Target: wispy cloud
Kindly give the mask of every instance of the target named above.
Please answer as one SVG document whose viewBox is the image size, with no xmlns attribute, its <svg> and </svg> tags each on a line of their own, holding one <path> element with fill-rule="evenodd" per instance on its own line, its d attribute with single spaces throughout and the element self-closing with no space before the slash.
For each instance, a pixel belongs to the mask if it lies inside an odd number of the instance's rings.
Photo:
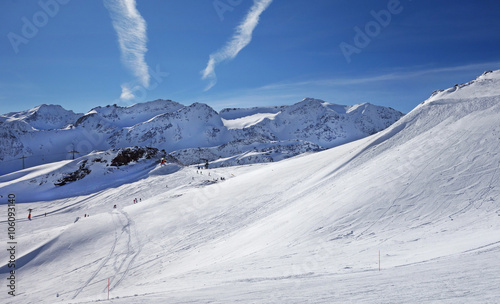
<svg viewBox="0 0 500 304">
<path fill-rule="evenodd" d="M 485 71 L 489 69 L 495 69 L 500 66 L 500 62 L 487 62 L 483 63 L 471 64 L 456 66 L 421 69 L 423 68 L 414 68 L 366 77 L 361 77 L 351 78 L 347 77 L 339 78 L 330 78 L 316 79 L 293 82 L 283 82 L 266 85 L 259 88 L 261 90 L 288 89 L 303 86 L 338 86 L 357 85 L 381 82 L 396 81 L 421 78 L 444 73 L 452 73 L 454 74 L 462 72 L 478 72 Z"/>
<path fill-rule="evenodd" d="M 209 83 L 205 90 L 206 91 L 212 88 L 216 84 L 217 80 L 215 72 L 215 66 L 224 61 L 234 59 L 240 51 L 250 43 L 252 39 L 252 34 L 259 21 L 261 15 L 267 8 L 271 4 L 273 0 L 254 0 L 254 4 L 250 9 L 243 21 L 236 27 L 234 35 L 227 43 L 224 47 L 209 56 L 209 60 L 206 67 L 202 72 L 202 79 L 208 79 Z"/>
<path fill-rule="evenodd" d="M 140 85 L 146 88 L 149 86 L 150 78 L 148 67 L 145 61 L 145 54 L 147 51 L 146 42 L 147 44 L 147 26 L 145 21 L 136 8 L 136 0 L 104 0 L 104 3 L 110 14 L 113 26 L 117 33 L 122 62 L 133 74 Z M 122 84 L 122 98 L 129 99 L 133 99 L 132 91 L 129 84 Z"/>
</svg>

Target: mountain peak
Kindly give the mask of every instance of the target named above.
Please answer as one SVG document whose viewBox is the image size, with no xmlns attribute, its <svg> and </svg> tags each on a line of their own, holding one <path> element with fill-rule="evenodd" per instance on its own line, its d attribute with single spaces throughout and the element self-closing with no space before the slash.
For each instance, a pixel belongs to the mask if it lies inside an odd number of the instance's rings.
<svg viewBox="0 0 500 304">
<path fill-rule="evenodd" d="M 63 107 L 59 105 L 49 104 L 41 104 L 41 105 L 34 107 L 32 110 L 39 112 L 42 111 L 42 112 L 55 111 L 68 111 L 63 108 Z"/>
<path fill-rule="evenodd" d="M 57 129 L 61 129 L 75 122 L 81 114 L 75 114 L 73 111 L 64 109 L 61 105 L 43 104 L 25 111 L 9 113 L 4 115 L 3 116 L 6 122 L 18 121 L 22 121 L 27 123 L 36 129 L 40 130 Z"/>
<path fill-rule="evenodd" d="M 313 103 L 320 102 L 318 103 L 323 103 L 326 101 L 322 101 L 324 100 L 313 98 L 308 97 L 304 98 L 301 102 L 308 102 Z"/>
</svg>

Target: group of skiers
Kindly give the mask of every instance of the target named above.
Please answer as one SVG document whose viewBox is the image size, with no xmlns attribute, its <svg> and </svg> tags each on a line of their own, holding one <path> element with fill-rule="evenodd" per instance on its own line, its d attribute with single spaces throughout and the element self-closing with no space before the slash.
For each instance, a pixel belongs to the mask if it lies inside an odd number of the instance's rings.
<svg viewBox="0 0 500 304">
<path fill-rule="evenodd" d="M 138 204 L 136 203 L 142 202 L 142 198 L 136 199 L 138 198 L 134 198 L 133 203 L 134 204 Z M 113 206 L 113 209 L 116 209 L 117 207 L 117 206 L 115 203 Z"/>
<path fill-rule="evenodd" d="M 219 178 L 213 178 L 213 180 L 212 181 L 208 180 L 206 181 L 211 182 L 218 182 L 219 180 L 221 181 L 225 181 L 226 179 L 225 177 L 221 177 Z M 196 173 L 202 175 L 203 175 L 203 172 L 201 171 L 201 167 L 198 166 L 197 169 Z M 208 176 L 211 176 L 211 174 L 209 171 Z M 194 177 L 192 177 L 192 180 L 194 180 Z"/>
</svg>

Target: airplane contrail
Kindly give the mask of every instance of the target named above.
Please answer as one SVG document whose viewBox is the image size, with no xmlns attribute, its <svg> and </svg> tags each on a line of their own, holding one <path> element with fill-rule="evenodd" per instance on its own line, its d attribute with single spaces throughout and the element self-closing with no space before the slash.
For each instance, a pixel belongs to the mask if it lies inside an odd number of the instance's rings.
<svg viewBox="0 0 500 304">
<path fill-rule="evenodd" d="M 133 74 L 139 84 L 146 88 L 150 85 L 150 76 L 148 66 L 145 60 L 145 54 L 148 50 L 146 46 L 147 40 L 147 26 L 145 21 L 137 9 L 135 0 L 104 0 L 104 3 L 111 16 L 113 27 L 117 33 L 122 62 Z M 128 84 L 122 84 L 122 99 L 134 99 L 132 91 Z"/>
<path fill-rule="evenodd" d="M 234 59 L 240 51 L 250 43 L 252 39 L 252 34 L 259 21 L 261 14 L 266 10 L 273 0 L 254 0 L 254 4 L 250 9 L 243 21 L 236 27 L 234 34 L 224 47 L 209 56 L 209 60 L 206 67 L 202 72 L 202 79 L 208 79 L 210 82 L 205 89 L 206 92 L 216 84 L 217 80 L 215 72 L 215 66 L 224 61 Z"/>
</svg>

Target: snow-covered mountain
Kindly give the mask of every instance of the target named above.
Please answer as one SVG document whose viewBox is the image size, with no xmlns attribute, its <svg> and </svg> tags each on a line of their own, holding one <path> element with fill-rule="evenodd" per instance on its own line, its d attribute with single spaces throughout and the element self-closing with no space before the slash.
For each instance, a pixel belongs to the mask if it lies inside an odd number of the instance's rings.
<svg viewBox="0 0 500 304">
<path fill-rule="evenodd" d="M 72 111 L 66 110 L 59 105 L 47 105 L 43 104 L 27 111 L 17 112 L 0 115 L 0 123 L 9 125 L 13 122 L 13 126 L 19 126 L 23 125 L 25 127 L 19 127 L 19 131 L 45 130 L 58 129 L 63 129 L 69 125 L 73 124 L 82 114 L 76 114 Z"/>
<path fill-rule="evenodd" d="M 402 113 L 389 108 L 371 105 L 367 103 L 353 106 L 342 106 L 327 103 L 321 100 L 308 98 L 292 106 L 282 108 L 280 112 L 273 116 L 241 129 L 237 133 L 240 138 L 257 137 L 278 141 L 298 139 L 311 142 L 325 148 L 329 148 L 373 134 L 388 127 L 402 116 Z"/>
<path fill-rule="evenodd" d="M 0 181 L 1 195 L 31 196 L 32 203 L 18 204 L 17 234 L 16 297 L 0 294 L 1 303 L 91 303 L 106 300 L 108 292 L 113 303 L 441 303 L 498 303 L 500 280 L 500 187 L 500 70 L 484 74 L 471 83 L 437 93 L 387 129 L 371 136 L 311 155 L 303 155 L 278 162 L 199 170 L 194 166 L 165 171 L 157 164 L 148 164 L 147 151 L 114 172 L 126 183 L 77 197 L 68 192 L 63 199 L 60 192 L 66 187 L 84 188 L 109 181 L 112 175 L 104 161 L 109 163 L 119 155 L 140 155 L 136 149 L 100 152 L 88 158 L 36 167 L 5 175 Z M 46 180 L 54 174 L 74 172 L 80 168 L 94 170 L 85 177 L 66 185 L 51 185 L 55 200 L 37 202 L 35 193 L 39 186 L 29 180 Z M 7 255 L 4 250 L 0 267 L 0 277 L 8 276 Z M 0 208 L 1 228 L 7 232 L 7 208 Z M 33 220 L 27 220 L 27 208 L 33 209 Z M 51 195 L 47 185 L 44 194 Z"/>
<path fill-rule="evenodd" d="M 198 149 L 203 149 L 205 154 L 209 154 L 210 161 L 222 158 L 235 157 L 245 158 L 248 162 L 274 161 L 296 155 L 308 151 L 317 151 L 364 137 L 384 129 L 399 119 L 403 114 L 393 109 L 366 104 L 351 106 L 342 106 L 330 104 L 320 100 L 308 98 L 292 106 L 242 109 L 225 109 L 218 113 L 206 104 L 195 103 L 187 107 L 171 100 L 158 100 L 126 107 L 122 107 L 115 105 L 95 108 L 85 114 L 76 114 L 61 107 L 43 105 L 27 111 L 0 116 L 0 175 L 21 169 L 21 156 L 26 167 L 67 159 L 74 155 L 71 151 L 78 151 L 77 155 L 82 156 L 96 150 L 104 150 L 134 146 L 148 146 L 169 152 L 191 149 L 192 154 L 182 155 L 182 159 L 188 164 L 200 162 L 196 157 Z M 249 158 L 245 155 L 257 148 L 267 155 Z"/>
<path fill-rule="evenodd" d="M 131 127 L 137 124 L 142 123 L 162 114 L 174 112 L 184 107 L 184 106 L 176 102 L 169 100 L 157 100 L 149 102 L 137 104 L 127 107 L 122 107 L 115 105 L 103 107 L 98 107 L 93 109 L 88 113 L 77 120 L 75 126 L 84 125 L 90 121 L 96 121 L 121 128 L 127 127 Z"/>
</svg>

